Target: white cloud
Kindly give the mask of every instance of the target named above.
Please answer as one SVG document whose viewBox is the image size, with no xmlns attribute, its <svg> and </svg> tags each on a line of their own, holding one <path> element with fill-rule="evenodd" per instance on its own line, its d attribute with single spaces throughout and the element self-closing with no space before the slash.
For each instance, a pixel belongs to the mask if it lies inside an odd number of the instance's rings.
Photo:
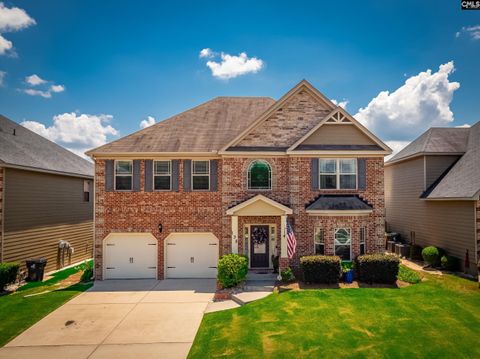
<svg viewBox="0 0 480 359">
<path fill-rule="evenodd" d="M 455 128 L 469 128 L 472 126 L 468 124 L 465 124 L 461 125 L 455 126 Z"/>
<path fill-rule="evenodd" d="M 433 72 L 429 69 L 407 79 L 404 84 L 393 92 L 385 91 L 380 92 L 365 108 L 360 108 L 355 117 L 371 130 L 382 138 L 389 140 L 405 141 L 415 138 L 424 131 L 433 126 L 444 126 L 450 124 L 454 119 L 450 106 L 454 93 L 461 85 L 457 82 L 451 82 L 448 76 L 454 72 L 454 63 L 452 61 L 439 66 L 438 72 Z"/>
<path fill-rule="evenodd" d="M 36 121 L 23 121 L 21 125 L 64 147 L 85 158 L 84 152 L 88 150 L 102 145 L 106 143 L 109 136 L 115 136 L 119 134 L 117 130 L 109 124 L 113 117 L 110 115 L 99 115 L 79 114 L 72 112 L 57 115 L 53 117 L 53 125 L 48 127 L 41 123 Z"/>
<path fill-rule="evenodd" d="M 4 85 L 4 81 L 7 73 L 4 71 L 0 71 L 0 87 Z"/>
<path fill-rule="evenodd" d="M 40 87 L 40 89 L 34 89 L 30 88 L 19 90 L 31 96 L 38 96 L 46 98 L 51 98 L 53 93 L 59 93 L 65 91 L 65 85 L 60 85 L 52 84 L 52 81 L 45 80 L 35 74 L 25 77 L 25 81 L 29 86 L 33 86 Z"/>
<path fill-rule="evenodd" d="M 6 8 L 2 2 L 0 2 L 0 32 L 17 31 L 27 27 L 36 23 L 24 10 L 16 7 L 10 8 Z"/>
<path fill-rule="evenodd" d="M 4 6 L 3 2 L 0 2 L 0 55 L 3 55 L 9 52 L 13 51 L 13 46 L 12 42 L 4 38 L 1 33 L 7 32 L 18 31 L 28 27 L 35 24 L 35 20 L 28 15 L 24 10 L 17 7 L 8 8 Z"/>
<path fill-rule="evenodd" d="M 455 35 L 457 38 L 464 34 L 470 37 L 474 40 L 480 40 L 480 25 L 473 25 L 475 26 L 470 26 L 462 27 L 461 31 L 457 32 L 456 33 Z"/>
<path fill-rule="evenodd" d="M 201 58 L 211 58 L 215 56 L 211 49 L 209 48 L 205 48 L 200 51 L 199 56 Z"/>
<path fill-rule="evenodd" d="M 0 55 L 4 55 L 5 54 L 12 49 L 13 45 L 13 43 L 2 36 L 0 34 Z"/>
<path fill-rule="evenodd" d="M 210 68 L 213 76 L 222 79 L 228 79 L 233 78 L 250 73 L 256 73 L 262 69 L 264 65 L 263 60 L 253 57 L 249 58 L 246 53 L 242 52 L 238 56 L 227 54 L 222 52 L 220 55 L 220 61 L 218 62 L 211 60 L 207 61 L 206 65 Z M 200 57 L 207 57 L 211 58 L 219 56 L 210 49 L 206 48 L 200 52 Z"/>
<path fill-rule="evenodd" d="M 341 100 L 343 101 L 338 101 L 335 99 L 331 99 L 331 102 L 337 106 L 339 106 L 345 109 L 346 109 L 347 106 L 349 102 L 349 100 L 345 99 Z"/>
<path fill-rule="evenodd" d="M 37 75 L 35 74 L 31 74 L 33 75 L 27 76 L 25 78 L 25 82 L 32 86 L 35 86 L 46 83 L 47 81 L 41 78 Z"/>
<path fill-rule="evenodd" d="M 24 89 L 23 92 L 31 96 L 39 96 L 45 98 L 51 98 L 51 92 L 49 91 L 45 91 L 28 88 L 29 89 Z"/>
<path fill-rule="evenodd" d="M 409 144 L 410 144 L 411 141 L 387 141 L 385 142 L 392 150 L 393 151 L 391 155 L 385 157 L 385 161 L 389 161 L 388 160 L 399 152 Z"/>
<path fill-rule="evenodd" d="M 66 88 L 62 85 L 51 85 L 50 87 L 50 91 L 55 93 L 59 93 L 64 91 L 65 89 Z"/>
<path fill-rule="evenodd" d="M 155 124 L 156 122 L 155 118 L 151 116 L 148 116 L 147 119 L 141 121 L 139 126 L 140 126 L 141 130 L 142 129 L 149 127 Z"/>
</svg>

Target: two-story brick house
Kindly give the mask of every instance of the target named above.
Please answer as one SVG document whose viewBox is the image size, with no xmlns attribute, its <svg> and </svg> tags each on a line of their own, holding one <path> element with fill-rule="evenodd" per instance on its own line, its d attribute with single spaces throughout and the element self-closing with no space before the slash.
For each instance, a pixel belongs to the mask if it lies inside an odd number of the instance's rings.
<svg viewBox="0 0 480 359">
<path fill-rule="evenodd" d="M 120 278 L 150 278 L 215 277 L 218 256 L 228 253 L 247 254 L 251 268 L 272 268 L 272 255 L 280 255 L 280 267 L 298 266 L 300 256 L 314 254 L 339 255 L 347 261 L 362 253 L 377 252 L 383 248 L 384 224 L 384 157 L 392 151 L 343 109 L 336 106 L 306 81 L 302 81 L 277 101 L 261 97 L 219 97 L 150 127 L 88 152 L 95 162 L 95 263 L 97 279 Z M 286 225 L 289 220 L 297 239 L 297 249 L 293 258 L 287 258 Z"/>
</svg>

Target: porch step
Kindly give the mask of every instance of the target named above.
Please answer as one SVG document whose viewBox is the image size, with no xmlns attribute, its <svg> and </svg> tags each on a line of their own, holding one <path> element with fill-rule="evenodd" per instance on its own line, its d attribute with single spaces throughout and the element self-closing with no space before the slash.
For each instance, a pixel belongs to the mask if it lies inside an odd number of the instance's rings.
<svg viewBox="0 0 480 359">
<path fill-rule="evenodd" d="M 238 304 L 242 306 L 253 301 L 258 300 L 264 298 L 272 293 L 272 291 L 253 291 L 249 292 L 243 292 L 235 294 L 232 295 L 231 299 Z"/>
<path fill-rule="evenodd" d="M 268 292 L 273 292 L 275 285 L 275 281 L 269 280 L 252 280 L 254 281 L 247 280 L 247 281 L 244 287 L 244 291 L 249 292 L 264 292 L 270 291 Z"/>
</svg>

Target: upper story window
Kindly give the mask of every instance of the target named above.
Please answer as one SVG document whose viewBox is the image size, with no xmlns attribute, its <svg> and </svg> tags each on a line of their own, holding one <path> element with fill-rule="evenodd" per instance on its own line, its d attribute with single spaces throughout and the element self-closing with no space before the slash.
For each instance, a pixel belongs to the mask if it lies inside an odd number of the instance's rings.
<svg viewBox="0 0 480 359">
<path fill-rule="evenodd" d="M 90 181 L 88 180 L 84 180 L 83 183 L 83 198 L 84 202 L 89 202 L 90 200 Z"/>
<path fill-rule="evenodd" d="M 132 184 L 133 168 L 132 161 L 124 160 L 115 161 L 115 190 L 132 190 Z"/>
<path fill-rule="evenodd" d="M 319 173 L 320 179 L 320 189 L 357 189 L 357 163 L 356 159 L 320 159 L 320 169 Z"/>
<path fill-rule="evenodd" d="M 210 161 L 206 160 L 192 160 L 192 190 L 209 190 L 210 186 Z"/>
<path fill-rule="evenodd" d="M 164 190 L 167 191 L 171 190 L 172 176 L 172 170 L 171 161 L 168 160 L 164 161 L 154 161 L 154 189 L 160 191 Z"/>
<path fill-rule="evenodd" d="M 248 189 L 261 190 L 271 190 L 271 168 L 267 161 L 259 160 L 254 160 L 250 165 L 248 171 Z"/>
</svg>

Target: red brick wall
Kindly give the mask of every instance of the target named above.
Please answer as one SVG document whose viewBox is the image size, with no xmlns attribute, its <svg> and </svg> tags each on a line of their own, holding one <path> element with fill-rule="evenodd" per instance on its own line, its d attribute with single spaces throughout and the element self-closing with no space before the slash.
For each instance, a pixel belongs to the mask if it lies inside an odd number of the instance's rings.
<svg viewBox="0 0 480 359">
<path fill-rule="evenodd" d="M 4 168 L 0 168 L 0 262 L 3 261 L 3 252 L 2 254 L 3 248 L 3 194 L 4 174 Z"/>
<path fill-rule="evenodd" d="M 299 256 L 313 253 L 313 236 L 314 226 L 321 224 L 325 229 L 327 251 L 333 250 L 333 228 L 347 226 L 352 229 L 353 254 L 358 254 L 358 233 L 361 225 L 367 228 L 367 251 L 372 252 L 383 249 L 384 221 L 383 158 L 367 158 L 367 187 L 365 191 L 312 191 L 310 181 L 310 158 L 281 157 L 261 158 L 269 162 L 272 168 L 272 191 L 247 191 L 247 170 L 252 158 L 232 158 L 226 157 L 219 161 L 218 192 L 183 192 L 183 161 L 180 161 L 179 192 L 144 192 L 144 161 L 141 165 L 141 192 L 104 192 L 104 160 L 96 160 L 95 233 L 95 243 L 96 275 L 100 280 L 102 273 L 102 241 L 110 232 L 151 232 L 159 241 L 159 278 L 163 278 L 163 240 L 172 232 L 212 232 L 220 239 L 220 254 L 231 252 L 231 216 L 224 215 L 227 209 L 258 194 L 262 194 L 293 209 L 293 215 L 289 216 L 298 242 L 297 254 L 289 264 L 294 267 L 298 265 Z M 357 193 L 375 207 L 373 213 L 366 217 L 314 217 L 306 214 L 305 205 L 315 199 L 320 193 Z M 278 246 L 280 243 L 280 217 L 239 217 L 239 241 L 243 239 L 243 225 L 247 223 L 277 223 Z M 159 234 L 158 227 L 159 222 L 163 224 L 163 231 Z"/>
</svg>

